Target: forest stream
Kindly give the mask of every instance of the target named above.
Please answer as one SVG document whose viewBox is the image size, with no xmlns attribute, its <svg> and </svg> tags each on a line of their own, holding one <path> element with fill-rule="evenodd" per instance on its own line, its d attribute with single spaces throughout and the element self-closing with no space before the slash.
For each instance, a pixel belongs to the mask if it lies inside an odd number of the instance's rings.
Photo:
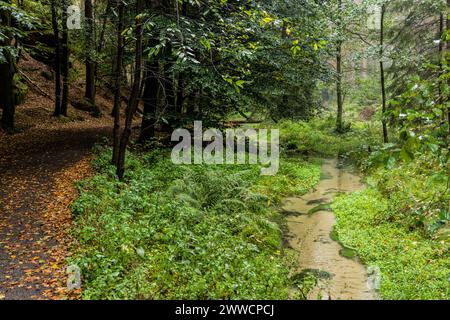
<svg viewBox="0 0 450 320">
<path fill-rule="evenodd" d="M 332 239 L 331 232 L 336 221 L 334 213 L 330 210 L 330 204 L 334 196 L 343 192 L 353 192 L 365 188 L 358 176 L 343 168 L 337 160 L 323 160 L 321 180 L 313 191 L 301 197 L 286 198 L 282 209 L 289 214 L 287 219 L 289 244 L 299 255 L 299 272 L 313 272 L 318 277 L 318 284 L 307 295 L 307 299 L 354 300 L 371 300 L 376 299 L 376 294 L 371 288 L 366 269 L 356 258 L 345 257 L 343 250 L 348 250 Z"/>
</svg>

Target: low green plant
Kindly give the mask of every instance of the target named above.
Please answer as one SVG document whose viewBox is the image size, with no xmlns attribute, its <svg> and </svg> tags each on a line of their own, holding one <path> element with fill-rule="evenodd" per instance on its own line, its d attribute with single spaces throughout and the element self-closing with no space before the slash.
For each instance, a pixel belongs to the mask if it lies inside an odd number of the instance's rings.
<svg viewBox="0 0 450 320">
<path fill-rule="evenodd" d="M 369 184 L 376 188 L 388 201 L 389 205 L 389 209 L 384 219 L 393 223 L 401 224 L 411 230 L 418 230 L 424 233 L 424 235 L 433 238 L 439 236 L 441 229 L 449 227 L 450 218 L 449 203 L 450 199 L 448 170 L 441 168 L 435 159 L 428 154 L 423 154 L 411 162 L 402 162 L 388 169 L 380 168 L 374 171 L 368 180 Z"/>
<path fill-rule="evenodd" d="M 337 134 L 335 131 L 335 121 L 334 117 L 312 119 L 310 122 L 301 122 L 285 121 L 279 124 L 281 145 L 284 151 L 292 151 L 311 156 L 328 157 L 339 157 L 349 158 L 355 162 L 358 162 L 368 157 L 372 149 L 381 144 L 381 129 L 379 124 L 373 124 L 369 122 L 353 122 L 349 130 L 343 134 Z"/>
<path fill-rule="evenodd" d="M 332 207 L 337 217 L 337 223 L 335 230 L 340 242 L 356 250 L 362 262 L 368 265 L 379 266 L 382 275 L 381 296 L 386 299 L 450 299 L 449 267 L 450 263 L 449 244 L 445 241 L 436 241 L 426 238 L 418 231 L 412 231 L 403 225 L 386 221 L 385 217 L 389 215 L 390 202 L 376 190 L 370 188 L 362 192 L 341 196 L 333 203 Z"/>
<path fill-rule="evenodd" d="M 324 157 L 340 155 L 352 161 L 364 173 L 369 189 L 360 193 L 341 196 L 331 205 L 339 220 L 331 236 L 345 247 L 340 253 L 351 258 L 357 254 L 366 265 L 376 265 L 381 268 L 383 279 L 381 294 L 384 299 L 448 299 L 450 295 L 449 270 L 450 261 L 449 252 L 450 216 L 448 204 L 450 200 L 448 165 L 448 152 L 445 148 L 439 149 L 437 145 L 412 134 L 406 141 L 393 139 L 390 144 L 383 144 L 381 140 L 381 128 L 378 124 L 355 122 L 349 132 L 339 135 L 334 132 L 332 120 L 326 119 L 318 119 L 305 123 L 284 122 L 280 124 L 282 146 L 287 150 Z"/>
<path fill-rule="evenodd" d="M 172 164 L 168 155 L 162 151 L 138 155 L 130 153 L 127 158 L 126 182 L 118 182 L 114 176 L 114 168 L 109 164 L 110 154 L 109 150 L 99 150 L 99 155 L 93 163 L 99 174 L 79 184 L 80 196 L 71 208 L 76 216 L 74 235 L 78 242 L 72 261 L 81 267 L 83 278 L 83 298 L 88 299 L 286 299 L 290 285 L 288 260 L 282 254 L 282 237 L 280 227 L 276 222 L 280 215 L 270 205 L 277 202 L 283 194 L 308 191 L 320 177 L 318 165 L 307 164 L 297 160 L 283 160 L 279 175 L 272 177 L 260 177 L 258 166 L 208 166 L 204 165 L 178 166 Z"/>
</svg>

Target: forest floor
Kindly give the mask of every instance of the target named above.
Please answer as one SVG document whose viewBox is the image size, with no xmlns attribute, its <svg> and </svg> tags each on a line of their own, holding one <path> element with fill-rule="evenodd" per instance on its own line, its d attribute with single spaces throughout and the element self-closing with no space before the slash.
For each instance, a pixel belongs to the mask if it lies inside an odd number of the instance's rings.
<svg viewBox="0 0 450 320">
<path fill-rule="evenodd" d="M 68 205 L 78 196 L 73 183 L 91 175 L 90 160 L 92 147 L 111 131 L 112 125 L 109 115 L 109 101 L 100 95 L 97 102 L 106 116 L 100 118 L 93 118 L 87 113 L 69 108 L 69 117 L 52 118 L 53 101 L 49 98 L 52 94 L 54 84 L 42 76 L 42 72 L 46 67 L 32 59 L 21 61 L 21 68 L 34 83 L 39 84 L 40 90 L 30 85 L 26 103 L 16 108 L 16 134 L 8 135 L 0 132 L 0 299 L 58 299 L 66 297 L 66 260 L 71 239 L 68 233 L 71 225 L 71 213 Z M 82 97 L 82 87 L 74 85 L 71 90 L 71 97 Z M 48 98 L 43 92 L 48 93 Z"/>
</svg>

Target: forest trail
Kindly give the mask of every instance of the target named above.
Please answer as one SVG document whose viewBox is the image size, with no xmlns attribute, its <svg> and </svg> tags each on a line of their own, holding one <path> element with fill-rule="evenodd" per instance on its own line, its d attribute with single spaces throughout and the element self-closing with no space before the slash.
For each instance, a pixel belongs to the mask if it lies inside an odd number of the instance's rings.
<svg viewBox="0 0 450 320">
<path fill-rule="evenodd" d="M 111 127 L 107 119 L 87 119 L 83 121 L 60 122 L 55 125 L 49 114 L 47 121 L 52 121 L 54 125 L 44 124 L 15 135 L 0 137 L 0 299 L 56 299 L 65 297 L 65 276 L 67 249 L 70 242 L 67 232 L 71 223 L 71 215 L 68 205 L 77 197 L 73 182 L 90 176 L 90 152 L 95 143 L 109 133 Z"/>
<path fill-rule="evenodd" d="M 334 195 L 343 192 L 351 192 L 361 190 L 363 186 L 358 177 L 339 167 L 338 162 L 334 160 L 326 160 L 322 167 L 322 178 L 315 190 L 299 198 L 289 198 L 285 200 L 284 211 L 290 214 L 288 218 L 289 240 L 290 246 L 299 253 L 299 272 L 311 272 L 319 277 L 318 284 L 308 295 L 307 299 L 353 300 L 371 300 L 376 299 L 376 294 L 370 289 L 366 269 L 356 258 L 349 259 L 341 255 L 342 246 L 331 238 L 331 234 L 335 222 L 335 216 L 330 210 L 329 205 Z"/>
</svg>

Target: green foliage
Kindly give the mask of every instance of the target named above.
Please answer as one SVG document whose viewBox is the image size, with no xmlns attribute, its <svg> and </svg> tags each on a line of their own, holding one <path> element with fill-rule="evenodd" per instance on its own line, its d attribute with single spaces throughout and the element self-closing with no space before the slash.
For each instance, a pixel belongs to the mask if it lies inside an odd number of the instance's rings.
<svg viewBox="0 0 450 320">
<path fill-rule="evenodd" d="M 369 154 L 369 147 L 373 148 L 381 144 L 380 135 L 381 129 L 376 125 L 370 123 L 356 122 L 350 130 L 343 134 L 336 134 L 334 130 L 334 118 L 330 117 L 325 119 L 316 118 L 308 122 L 300 122 L 286 121 L 279 124 L 281 144 L 285 151 L 293 151 L 317 156 L 332 157 L 340 156 L 349 157 L 356 161 L 358 161 Z"/>
<path fill-rule="evenodd" d="M 381 103 L 380 90 L 380 84 L 378 78 L 370 77 L 365 79 L 357 79 L 356 84 L 349 89 L 349 93 L 350 101 L 355 103 L 359 106 L 365 107 L 374 105 L 378 108 Z"/>
<path fill-rule="evenodd" d="M 450 155 L 448 151 L 449 139 L 448 105 L 450 94 L 448 83 L 450 76 L 450 56 L 449 59 L 444 60 L 440 66 L 432 65 L 428 65 L 427 69 L 434 74 L 434 77 L 422 78 L 417 76 L 409 83 L 405 92 L 394 100 L 390 102 L 390 111 L 388 115 L 400 128 L 401 150 L 399 155 L 402 160 L 410 160 L 414 158 L 415 154 L 420 154 L 426 152 L 432 152 L 439 160 L 441 167 L 445 167 L 448 163 L 450 159 Z"/>
<path fill-rule="evenodd" d="M 0 63 L 6 63 L 10 60 L 8 57 L 18 58 L 18 50 L 12 43 L 12 41 L 15 37 L 19 39 L 25 37 L 25 30 L 29 30 L 32 29 L 38 25 L 37 19 L 31 14 L 17 7 L 17 6 L 4 1 L 0 1 L 0 20 L 3 20 L 0 26 Z"/>
<path fill-rule="evenodd" d="M 428 65 L 427 69 L 435 76 L 419 77 L 414 77 L 403 94 L 390 102 L 390 112 L 386 115 L 399 129 L 399 141 L 376 148 L 365 163 L 367 169 L 374 173 L 371 180 L 376 187 L 390 202 L 390 219 L 395 222 L 400 222 L 410 228 L 420 230 L 429 236 L 435 236 L 441 232 L 443 227 L 448 226 L 449 209 L 448 205 L 450 198 L 449 186 L 450 176 L 449 169 L 450 153 L 448 148 L 449 142 L 449 125 L 447 117 L 448 110 L 449 90 L 447 83 L 449 76 L 448 58 L 440 66 Z"/>
<path fill-rule="evenodd" d="M 411 158 L 406 158 L 402 149 L 403 141 L 384 145 L 380 139 L 380 127 L 365 123 L 356 123 L 349 132 L 343 135 L 334 135 L 333 130 L 333 120 L 319 120 L 304 123 L 284 122 L 280 124 L 282 144 L 284 149 L 324 156 L 334 156 L 338 154 L 345 154 L 369 175 L 367 179 L 370 189 L 359 193 L 343 196 L 336 200 L 332 207 L 338 218 L 338 223 L 333 233 L 333 237 L 344 245 L 343 255 L 351 257 L 356 252 L 366 265 L 376 265 L 381 268 L 383 279 L 381 291 L 383 298 L 392 299 L 448 299 L 450 295 L 448 267 L 450 263 L 449 248 L 449 217 L 448 204 L 450 200 L 448 167 L 445 165 L 447 152 L 445 148 L 435 147 L 432 153 L 424 138 L 413 150 Z M 430 130 L 430 136 L 437 131 Z"/>
<path fill-rule="evenodd" d="M 396 224 L 401 224 L 411 230 L 418 230 L 424 232 L 426 236 L 439 237 L 441 229 L 449 226 L 449 209 L 448 204 L 450 200 L 450 193 L 448 189 L 449 178 L 448 171 L 443 171 L 434 157 L 425 153 L 412 162 L 401 163 L 391 167 L 387 170 L 383 168 L 377 169 L 370 177 L 368 181 L 374 187 L 389 201 L 389 209 L 386 213 L 385 220 Z"/>
<path fill-rule="evenodd" d="M 307 192 L 320 181 L 320 167 L 318 163 L 309 163 L 293 158 L 282 159 L 279 173 L 274 176 L 270 176 L 262 177 L 255 187 L 257 191 L 267 195 L 272 202 L 279 202 L 283 197 L 291 195 L 301 195 Z"/>
<path fill-rule="evenodd" d="M 387 15 L 390 22 L 386 31 L 386 43 L 390 43 L 391 47 L 386 48 L 386 60 L 391 62 L 387 71 L 390 76 L 389 90 L 393 95 L 402 94 L 405 90 L 405 83 L 418 75 L 424 78 L 433 77 L 426 68 L 422 67 L 427 63 L 432 62 L 437 64 L 440 59 L 438 51 L 440 46 L 435 42 L 442 36 L 439 33 L 439 17 L 441 13 L 445 18 L 447 3 L 445 0 L 423 0 L 419 1 L 411 0 L 387 0 Z M 423 21 L 429 21 L 425 25 Z"/>
<path fill-rule="evenodd" d="M 145 38 L 150 45 L 145 50 L 146 57 L 156 60 L 166 67 L 164 72 L 160 72 L 157 76 L 171 82 L 179 75 L 184 75 L 183 89 L 186 104 L 195 105 L 201 114 L 210 120 L 218 122 L 226 118 L 228 114 L 238 111 L 246 112 L 258 110 L 262 114 L 276 119 L 289 118 L 308 118 L 318 107 L 315 81 L 326 77 L 326 67 L 319 61 L 327 43 L 323 26 L 324 22 L 319 6 L 313 1 L 304 1 L 300 3 L 293 1 L 223 1 L 212 0 L 204 2 L 188 1 L 187 14 L 173 13 L 170 9 L 152 8 L 148 10 L 148 17 L 145 21 Z M 183 122 L 183 118 L 176 114 L 167 115 Z"/>
<path fill-rule="evenodd" d="M 77 216 L 74 233 L 78 243 L 73 262 L 81 266 L 84 282 L 83 298 L 88 299 L 284 299 L 288 297 L 289 273 L 286 258 L 281 255 L 281 230 L 276 222 L 278 215 L 270 209 L 270 203 L 286 192 L 303 192 L 312 187 L 319 178 L 319 170 L 317 166 L 306 165 L 300 162 L 283 162 L 281 166 L 282 173 L 276 177 L 273 185 L 259 175 L 259 168 L 250 166 L 175 166 L 162 151 L 137 156 L 130 153 L 127 159 L 127 182 L 121 183 L 114 178 L 114 168 L 109 165 L 110 153 L 103 150 L 93 164 L 100 174 L 80 185 L 81 196 L 72 206 L 73 213 Z"/>
<path fill-rule="evenodd" d="M 449 272 L 450 258 L 448 242 L 440 241 L 434 241 L 424 238 L 418 231 L 411 231 L 401 225 L 386 221 L 385 217 L 390 215 L 391 206 L 389 201 L 373 188 L 361 192 L 339 197 L 332 206 L 338 219 L 336 230 L 342 243 L 357 250 L 358 255 L 365 264 L 379 266 L 382 274 L 381 291 L 382 297 L 386 299 L 450 299 L 450 293 Z"/>
</svg>

